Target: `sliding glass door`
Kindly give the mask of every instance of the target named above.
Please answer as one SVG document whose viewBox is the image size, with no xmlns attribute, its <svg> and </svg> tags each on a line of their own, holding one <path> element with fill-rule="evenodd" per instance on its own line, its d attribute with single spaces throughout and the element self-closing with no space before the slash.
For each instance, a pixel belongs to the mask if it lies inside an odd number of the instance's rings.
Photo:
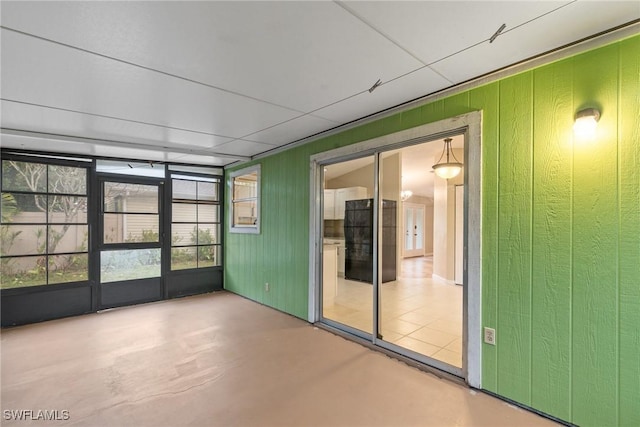
<svg viewBox="0 0 640 427">
<path fill-rule="evenodd" d="M 322 277 L 323 283 L 322 314 L 325 319 L 345 325 L 356 334 L 371 336 L 373 324 L 373 314 L 371 309 L 373 302 L 374 231 L 373 227 L 374 215 L 374 156 L 367 156 L 362 158 L 335 163 L 324 167 L 322 224 L 323 232 L 322 259 Z"/>
<path fill-rule="evenodd" d="M 437 140 L 380 150 L 357 159 L 352 158 L 322 165 L 323 201 L 321 222 L 322 238 L 322 264 L 321 317 L 323 322 L 370 340 L 377 345 L 463 377 L 463 339 L 464 333 L 463 286 L 456 285 L 453 266 L 459 264 L 454 247 L 461 239 L 459 219 L 456 224 L 455 205 L 455 188 L 463 185 L 464 174 L 452 179 L 443 179 L 429 172 L 442 147 L 442 140 Z M 454 137 L 454 149 L 460 150 L 459 157 L 463 158 L 464 135 Z M 463 207 L 458 199 L 460 213 Z"/>
</svg>

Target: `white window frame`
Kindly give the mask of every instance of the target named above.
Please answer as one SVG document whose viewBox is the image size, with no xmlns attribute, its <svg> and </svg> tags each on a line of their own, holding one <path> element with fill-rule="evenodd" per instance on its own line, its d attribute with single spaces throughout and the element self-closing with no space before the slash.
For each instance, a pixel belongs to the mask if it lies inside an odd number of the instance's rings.
<svg viewBox="0 0 640 427">
<path fill-rule="evenodd" d="M 228 181 L 229 207 L 229 229 L 230 233 L 260 234 L 261 212 L 261 205 L 260 201 L 261 197 L 261 165 L 258 164 L 231 172 L 230 172 Z M 256 173 L 257 177 L 257 186 L 256 197 L 234 200 L 234 189 L 235 179 L 240 176 L 252 174 L 252 173 Z M 254 200 L 256 201 L 256 220 L 255 224 L 249 225 L 235 225 L 234 205 L 236 202 Z"/>
</svg>

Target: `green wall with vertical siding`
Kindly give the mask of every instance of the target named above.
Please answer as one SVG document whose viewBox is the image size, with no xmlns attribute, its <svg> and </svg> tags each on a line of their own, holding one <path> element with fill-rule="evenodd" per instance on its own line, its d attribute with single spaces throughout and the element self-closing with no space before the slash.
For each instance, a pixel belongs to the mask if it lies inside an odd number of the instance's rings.
<svg viewBox="0 0 640 427">
<path fill-rule="evenodd" d="M 497 346 L 483 345 L 482 385 L 485 389 L 561 419 L 583 426 L 640 426 L 640 35 L 463 92 L 260 160 L 262 167 L 262 230 L 260 235 L 225 234 L 225 288 L 306 320 L 308 312 L 309 156 L 321 152 L 476 110 L 483 110 L 482 171 L 482 303 L 483 325 L 496 328 Z M 597 107 L 601 112 L 597 141 L 590 143 L 573 142 L 572 124 L 575 112 L 584 107 Z M 264 292 L 264 282 L 270 282 L 271 292 Z"/>
</svg>

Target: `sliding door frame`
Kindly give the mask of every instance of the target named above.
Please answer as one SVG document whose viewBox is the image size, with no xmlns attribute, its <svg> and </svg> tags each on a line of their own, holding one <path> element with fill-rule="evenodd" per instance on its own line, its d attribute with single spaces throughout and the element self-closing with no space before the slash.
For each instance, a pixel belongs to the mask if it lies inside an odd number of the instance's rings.
<svg viewBox="0 0 640 427">
<path fill-rule="evenodd" d="M 313 155 L 310 160 L 310 208 L 309 225 L 310 229 L 309 254 L 309 311 L 308 320 L 313 323 L 321 321 L 331 326 L 354 333 L 336 322 L 327 321 L 322 318 L 322 261 L 323 229 L 322 218 L 323 168 L 327 165 L 368 155 L 375 155 L 375 199 L 379 201 L 379 156 L 381 152 L 436 140 L 455 135 L 463 134 L 465 139 L 465 175 L 464 180 L 465 190 L 465 258 L 463 302 L 464 323 L 463 348 L 463 368 L 451 370 L 451 366 L 378 339 L 379 285 L 374 281 L 374 321 L 372 337 L 367 337 L 373 344 L 410 357 L 418 361 L 455 374 L 464 377 L 468 384 L 481 389 L 481 305 L 481 160 L 482 111 L 475 111 L 369 140 Z M 373 237 L 377 248 L 377 235 Z M 361 334 L 353 334 L 364 338 Z M 377 226 L 373 233 L 377 233 Z"/>
</svg>

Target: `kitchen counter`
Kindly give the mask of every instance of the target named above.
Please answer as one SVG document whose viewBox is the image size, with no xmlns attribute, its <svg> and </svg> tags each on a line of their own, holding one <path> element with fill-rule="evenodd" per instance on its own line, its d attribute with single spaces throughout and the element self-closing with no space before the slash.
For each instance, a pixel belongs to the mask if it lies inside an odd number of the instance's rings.
<svg viewBox="0 0 640 427">
<path fill-rule="evenodd" d="M 337 245 L 333 244 L 325 244 L 323 247 L 323 293 L 323 304 L 328 305 L 332 305 L 333 301 L 337 294 L 337 277 L 338 273 L 337 266 Z"/>
<path fill-rule="evenodd" d="M 344 245 L 345 243 L 345 239 L 343 238 L 331 238 L 325 237 L 323 240 L 323 244 L 326 245 L 340 245 L 340 244 Z"/>
<path fill-rule="evenodd" d="M 335 246 L 337 253 L 337 275 L 340 277 L 344 277 L 345 267 L 345 238 L 324 238 L 323 241 L 324 245 L 331 246 Z"/>
</svg>

